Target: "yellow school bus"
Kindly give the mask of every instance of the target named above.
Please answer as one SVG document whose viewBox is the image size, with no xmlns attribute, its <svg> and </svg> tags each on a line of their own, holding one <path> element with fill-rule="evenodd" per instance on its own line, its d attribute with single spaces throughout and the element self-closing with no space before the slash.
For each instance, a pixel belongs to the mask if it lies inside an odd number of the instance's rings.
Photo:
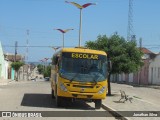
<svg viewBox="0 0 160 120">
<path fill-rule="evenodd" d="M 63 48 L 57 52 L 53 55 L 52 61 L 51 78 L 51 88 L 52 98 L 55 98 L 56 104 L 57 106 L 61 106 L 62 101 L 66 99 L 67 100 L 77 100 L 77 99 L 94 102 L 95 103 L 95 107 L 96 109 L 100 109 L 102 103 L 102 99 L 105 99 L 107 90 L 107 56 L 105 52 L 101 51 L 82 48 Z"/>
</svg>

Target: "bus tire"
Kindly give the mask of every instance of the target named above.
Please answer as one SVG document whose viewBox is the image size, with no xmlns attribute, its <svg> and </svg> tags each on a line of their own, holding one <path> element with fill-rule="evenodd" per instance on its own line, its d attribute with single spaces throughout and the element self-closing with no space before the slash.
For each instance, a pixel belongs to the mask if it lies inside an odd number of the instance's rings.
<svg viewBox="0 0 160 120">
<path fill-rule="evenodd" d="M 62 101 L 61 103 L 62 99 L 62 98 L 58 96 L 56 96 L 56 105 L 57 107 L 61 107 Z"/>
<path fill-rule="evenodd" d="M 101 99 L 99 100 L 95 100 L 95 109 L 100 109 L 102 105 L 102 100 Z"/>
<path fill-rule="evenodd" d="M 54 94 L 54 90 L 52 88 L 51 93 L 52 99 L 54 99 L 55 98 Z"/>
</svg>

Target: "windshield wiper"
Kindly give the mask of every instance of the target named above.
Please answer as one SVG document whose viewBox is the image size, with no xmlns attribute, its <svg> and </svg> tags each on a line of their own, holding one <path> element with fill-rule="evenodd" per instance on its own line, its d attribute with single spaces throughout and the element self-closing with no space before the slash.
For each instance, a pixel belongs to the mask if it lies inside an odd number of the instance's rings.
<svg viewBox="0 0 160 120">
<path fill-rule="evenodd" d="M 93 78 L 94 83 L 97 84 L 97 83 L 96 79 Z"/>
<path fill-rule="evenodd" d="M 74 81 L 72 80 L 76 78 L 75 77 L 76 77 L 81 73 L 83 73 L 86 68 L 85 67 L 81 67 L 80 71 L 82 72 L 78 73 L 78 71 L 75 75 L 75 76 L 74 75 L 72 79 L 70 79 L 70 82 Z"/>
<path fill-rule="evenodd" d="M 68 78 L 62 75 L 61 76 L 62 78 L 67 79 L 68 79 Z"/>
<path fill-rule="evenodd" d="M 95 83 L 96 84 L 97 84 L 97 80 L 95 79 L 99 76 L 95 73 L 92 75 L 94 75 L 93 80 Z"/>
<path fill-rule="evenodd" d="M 75 77 L 78 77 L 76 76 L 80 74 L 78 73 L 76 73 L 75 76 L 72 76 L 74 77 L 70 79 L 70 82 L 74 81 L 72 80 L 75 79 Z"/>
</svg>

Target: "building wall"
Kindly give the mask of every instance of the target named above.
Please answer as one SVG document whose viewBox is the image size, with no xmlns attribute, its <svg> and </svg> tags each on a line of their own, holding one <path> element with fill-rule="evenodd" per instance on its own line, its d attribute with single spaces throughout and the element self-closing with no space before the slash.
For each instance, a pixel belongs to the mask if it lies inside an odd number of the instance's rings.
<svg viewBox="0 0 160 120">
<path fill-rule="evenodd" d="M 125 82 L 128 83 L 129 81 L 129 74 L 125 74 Z"/>
<path fill-rule="evenodd" d="M 0 41 L 0 80 L 5 78 L 5 67 L 4 56 L 1 43 Z"/>
<path fill-rule="evenodd" d="M 111 77 L 111 81 L 114 82 L 118 82 L 119 80 L 119 74 L 112 74 Z"/>
<path fill-rule="evenodd" d="M 117 81 L 120 82 L 125 82 L 125 74 L 123 72 L 122 74 L 118 74 L 117 80 L 118 79 Z"/>
<path fill-rule="evenodd" d="M 115 80 L 114 81 L 120 82 L 131 83 L 139 85 L 147 85 L 149 84 L 148 80 L 149 74 L 149 63 L 150 65 L 149 59 L 142 60 L 144 61 L 144 66 L 142 67 L 141 68 L 138 72 L 127 74 L 122 73 L 117 76 L 119 77 L 115 77 L 115 76 L 114 74 L 112 78 L 115 78 L 111 81 Z M 160 73 L 160 69 L 159 67 L 159 71 Z"/>
<path fill-rule="evenodd" d="M 133 73 L 130 73 L 129 76 L 129 83 L 133 83 Z"/>
<path fill-rule="evenodd" d="M 128 83 L 132 83 L 133 81 L 133 73 L 127 74 L 122 73 L 120 74 L 112 74 L 111 77 L 111 81 L 114 82 L 120 82 L 125 83 L 123 82 Z"/>
<path fill-rule="evenodd" d="M 8 79 L 8 72 L 9 66 L 9 62 L 5 60 L 5 79 Z"/>
<path fill-rule="evenodd" d="M 150 62 L 149 69 L 149 84 L 153 84 L 160 85 L 160 54 L 156 56 L 154 60 L 153 58 Z"/>
<path fill-rule="evenodd" d="M 142 85 L 147 85 L 151 84 L 156 85 L 160 85 L 160 54 L 158 55 L 156 55 L 156 57 L 151 59 L 149 58 L 144 59 L 143 62 L 144 60 L 144 65 L 139 71 L 135 73 L 125 74 L 124 73 L 116 75 L 117 74 L 112 75 L 112 77 L 111 81 L 118 82 L 133 83 L 133 84 Z"/>
<path fill-rule="evenodd" d="M 15 72 L 13 68 L 11 68 L 11 79 L 14 80 L 15 76 Z"/>
<path fill-rule="evenodd" d="M 149 84 L 148 80 L 149 74 L 148 76 L 149 72 L 149 66 L 150 62 L 149 64 L 149 59 L 145 59 L 147 60 L 142 60 L 144 61 L 144 65 L 139 72 L 139 84 L 141 85 L 145 85 Z"/>
</svg>

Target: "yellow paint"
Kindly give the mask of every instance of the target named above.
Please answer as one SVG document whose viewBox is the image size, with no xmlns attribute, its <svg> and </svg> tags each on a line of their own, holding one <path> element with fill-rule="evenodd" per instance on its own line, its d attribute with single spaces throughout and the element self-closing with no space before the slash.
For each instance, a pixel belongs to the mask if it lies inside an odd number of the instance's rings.
<svg viewBox="0 0 160 120">
<path fill-rule="evenodd" d="M 89 99 L 105 99 L 107 92 L 107 85 L 108 87 L 107 79 L 103 79 L 105 80 L 100 82 L 95 83 L 91 82 L 82 83 L 74 81 L 70 82 L 72 81 L 63 78 L 59 76 L 59 74 L 57 70 L 56 72 L 53 66 L 51 74 L 51 86 L 52 88 L 58 96 L 74 98 L 73 94 L 75 94 L 78 96 L 75 98 L 88 99 L 87 96 L 88 95 L 93 96 Z M 64 52 L 66 52 L 71 53 L 71 57 L 75 59 L 81 58 L 82 59 L 91 59 L 98 60 L 98 55 L 102 55 L 107 56 L 107 55 L 104 51 L 94 50 L 82 48 L 62 48 L 61 50 L 56 52 L 54 55 L 55 56 L 56 56 Z M 60 83 L 62 83 L 67 89 L 67 91 L 62 91 L 60 88 Z M 104 87 L 106 86 L 105 90 L 102 94 L 98 93 L 102 87 Z M 82 91 L 83 86 L 85 88 L 83 92 Z M 82 86 L 82 87 L 74 87 L 76 86 Z M 90 86 L 91 87 L 86 87 L 86 86 Z M 54 76 L 56 75 L 57 77 Z M 57 80 L 54 79 L 56 78 Z"/>
<path fill-rule="evenodd" d="M 97 59 L 98 61 L 98 55 L 93 54 L 79 53 L 72 53 L 71 57 L 73 58 L 77 58 L 88 59 Z"/>
</svg>

